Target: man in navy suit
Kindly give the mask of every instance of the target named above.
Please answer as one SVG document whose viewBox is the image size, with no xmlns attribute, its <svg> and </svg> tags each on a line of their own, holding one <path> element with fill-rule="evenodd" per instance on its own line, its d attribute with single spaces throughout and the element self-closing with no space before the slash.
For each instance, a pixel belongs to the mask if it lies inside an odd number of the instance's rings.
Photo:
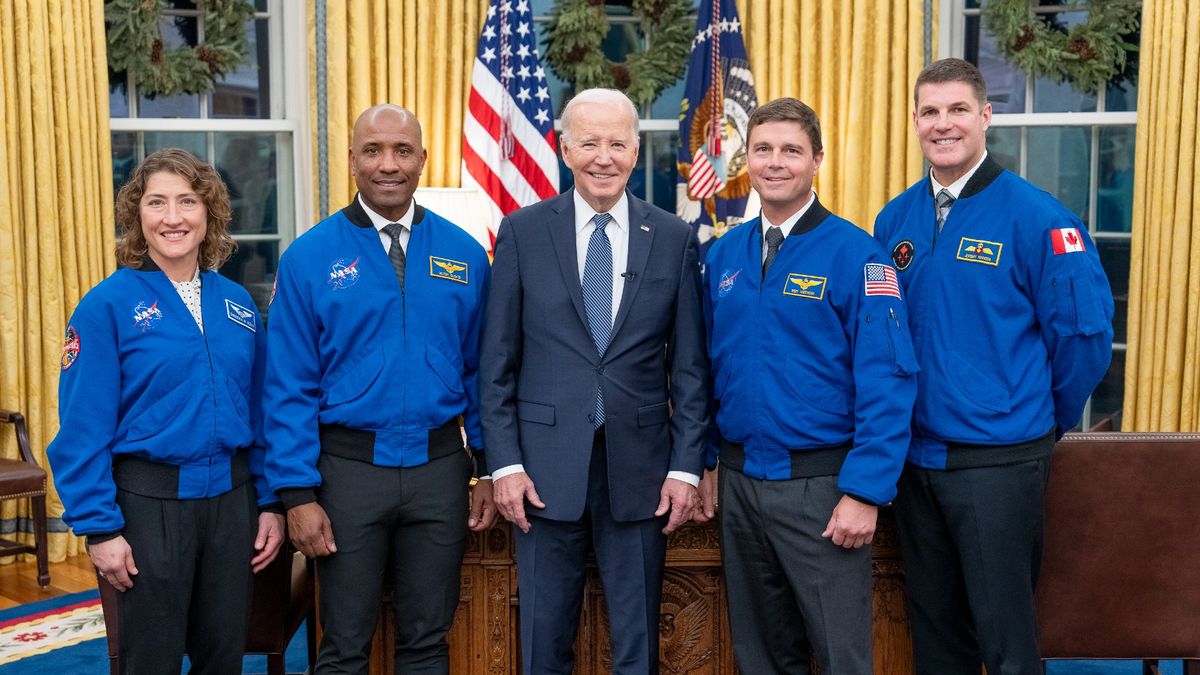
<svg viewBox="0 0 1200 675">
<path fill-rule="evenodd" d="M 629 194 L 625 188 L 639 153 L 637 109 L 623 93 L 595 88 L 580 92 L 562 111 L 562 156 L 574 175 L 575 189 L 505 217 L 498 234 L 481 353 L 480 383 L 485 443 L 499 511 L 520 530 L 516 537 L 524 673 L 571 673 L 583 592 L 585 560 L 589 547 L 595 552 L 607 604 L 612 636 L 612 672 L 642 675 L 658 672 L 658 618 L 667 536 L 692 516 L 705 445 L 708 365 L 705 346 L 696 236 L 685 222 Z"/>
</svg>

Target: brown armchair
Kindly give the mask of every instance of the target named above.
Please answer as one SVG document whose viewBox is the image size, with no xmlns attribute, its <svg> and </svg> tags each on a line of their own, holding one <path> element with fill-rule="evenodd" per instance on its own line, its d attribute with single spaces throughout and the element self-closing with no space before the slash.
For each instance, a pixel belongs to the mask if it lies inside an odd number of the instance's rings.
<svg viewBox="0 0 1200 675">
<path fill-rule="evenodd" d="M 268 567 L 255 575 L 251 613 L 247 625 L 245 654 L 263 654 L 267 656 L 268 675 L 285 675 L 284 655 L 291 639 L 303 621 L 307 620 L 307 646 L 309 665 L 315 664 L 315 616 L 313 563 L 293 549 L 290 543 L 285 543 L 279 554 Z M 111 675 L 117 675 L 120 671 L 118 644 L 117 599 L 118 591 L 105 580 L 97 575 L 107 635 L 107 643 Z"/>
<path fill-rule="evenodd" d="M 49 586 L 46 498 L 47 473 L 37 463 L 32 454 L 25 419 L 20 413 L 0 409 L 0 422 L 14 425 L 20 459 L 0 458 L 0 500 L 29 498 L 31 505 L 31 518 L 34 531 L 34 545 L 29 545 L 6 539 L 0 539 L 0 557 L 33 552 L 37 558 L 38 582 L 42 588 Z"/>
<path fill-rule="evenodd" d="M 1156 672 L 1157 659 L 1183 659 L 1186 675 L 1200 675 L 1200 634 L 1196 622 L 1200 614 L 1200 541 L 1195 532 L 1200 519 L 1200 434 L 1168 433 L 1070 433 L 1056 446 L 1046 497 L 1045 546 L 1037 595 L 1042 653 L 1045 659 L 1142 659 L 1145 673 Z"/>
</svg>

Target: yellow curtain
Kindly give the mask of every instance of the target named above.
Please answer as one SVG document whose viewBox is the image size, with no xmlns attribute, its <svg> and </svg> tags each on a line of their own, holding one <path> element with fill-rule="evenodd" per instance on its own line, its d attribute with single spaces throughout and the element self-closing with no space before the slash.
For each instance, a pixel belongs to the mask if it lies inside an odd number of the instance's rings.
<svg viewBox="0 0 1200 675">
<path fill-rule="evenodd" d="M 4 136 L 0 149 L 0 408 L 21 411 L 27 418 L 34 454 L 48 471 L 44 448 L 57 432 L 57 386 L 62 343 L 67 318 L 83 294 L 112 271 L 114 226 L 105 35 L 101 3 L 66 0 L 0 0 L 0 103 Z M 61 524 L 62 506 L 52 485 L 48 508 L 51 521 L 50 556 L 55 562 L 83 550 L 82 540 L 69 534 Z M 2 511 L 4 529 L 29 530 L 27 507 L 5 502 Z M 0 457 L 18 457 L 11 426 L 0 427 Z"/>
<path fill-rule="evenodd" d="M 1200 198 L 1197 194 L 1197 154 L 1200 150 L 1200 5 L 1190 0 L 1151 0 L 1144 4 L 1141 39 L 1128 324 L 1128 346 L 1125 376 L 1123 431 L 1200 431 Z"/>
<path fill-rule="evenodd" d="M 360 111 L 379 103 L 390 102 L 413 110 L 423 125 L 424 144 L 429 154 L 420 185 L 452 188 L 460 185 L 461 133 L 475 45 L 487 9 L 487 0 L 369 0 L 326 0 L 327 131 L 329 155 L 328 165 L 316 169 L 328 171 L 330 212 L 343 207 L 356 193 L 347 162 L 353 124 Z M 314 4 L 309 2 L 310 89 L 313 99 L 311 114 L 316 149 L 316 64 Z M 314 181 L 314 213 L 318 196 Z"/>
<path fill-rule="evenodd" d="M 886 202 L 921 177 L 922 157 L 911 125 L 912 87 L 924 61 L 924 0 L 838 0 L 737 0 L 760 103 L 782 96 L 793 96 L 812 106 L 820 118 L 826 155 L 815 185 L 822 201 L 831 210 L 870 232 L 876 215 Z M 934 2 L 932 47 L 936 51 L 937 2 Z"/>
</svg>

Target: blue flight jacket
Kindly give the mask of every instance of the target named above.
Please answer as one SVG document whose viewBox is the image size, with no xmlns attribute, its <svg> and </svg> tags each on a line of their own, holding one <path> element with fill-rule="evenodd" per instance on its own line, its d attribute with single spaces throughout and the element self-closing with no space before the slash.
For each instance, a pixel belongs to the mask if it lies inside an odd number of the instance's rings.
<svg viewBox="0 0 1200 675">
<path fill-rule="evenodd" d="M 483 450 L 477 387 L 480 330 L 490 273 L 488 256 L 480 244 L 462 229 L 418 204 L 407 249 L 404 293 L 378 234 L 356 197 L 351 205 L 325 219 L 294 242 L 282 255 L 269 317 L 271 323 L 265 393 L 268 480 L 273 490 L 311 489 L 322 483 L 316 464 L 320 453 L 319 425 L 337 425 L 374 433 L 373 463 L 380 466 L 409 467 L 428 462 L 429 432 L 463 413 L 468 442 L 475 453 Z"/>
<path fill-rule="evenodd" d="M 211 270 L 200 273 L 203 333 L 167 276 L 147 258 L 140 270 L 121 268 L 84 295 L 69 322 L 62 358 L 59 388 L 60 430 L 46 450 L 65 509 L 64 519 L 78 535 L 118 533 L 126 524 L 116 500 L 113 459 L 123 455 L 179 466 L 179 499 L 215 497 L 232 490 L 232 455 L 245 448 L 260 507 L 279 502 L 264 480 L 261 398 L 266 341 L 261 317 L 245 288 Z"/>
<path fill-rule="evenodd" d="M 909 304 L 914 346 L 921 366 L 910 463 L 935 469 L 1006 464 L 1028 458 L 1028 451 L 1013 447 L 1045 439 L 1038 454 L 1045 456 L 1052 449 L 1053 431 L 1064 432 L 1078 423 L 1086 400 L 1106 371 L 1111 357 L 1113 298 L 1094 243 L 1078 217 L 1050 195 L 1001 167 L 989 157 L 980 166 L 951 208 L 940 235 L 937 231 L 932 186 L 928 175 L 891 201 L 876 218 L 875 237 L 894 258 Z"/>
<path fill-rule="evenodd" d="M 714 423 L 721 438 L 744 445 L 744 474 L 759 479 L 791 479 L 792 454 L 851 444 L 838 473 L 838 486 L 847 494 L 880 505 L 892 501 L 908 447 L 917 368 L 909 338 L 906 310 L 895 274 L 876 242 L 866 233 L 814 201 L 784 241 L 771 267 L 763 278 L 761 219 L 755 218 L 734 229 L 712 244 L 706 256 L 703 295 L 712 368 Z M 706 466 L 715 466 L 719 449 L 713 433 Z"/>
</svg>

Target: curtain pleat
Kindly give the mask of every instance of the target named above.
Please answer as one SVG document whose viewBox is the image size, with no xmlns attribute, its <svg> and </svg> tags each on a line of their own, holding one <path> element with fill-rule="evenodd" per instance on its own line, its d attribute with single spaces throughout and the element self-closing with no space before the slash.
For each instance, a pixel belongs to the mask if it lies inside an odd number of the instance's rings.
<svg viewBox="0 0 1200 675">
<path fill-rule="evenodd" d="M 1196 193 L 1197 169 L 1196 160 L 1200 139 L 1197 127 L 1200 111 L 1200 5 L 1186 0 L 1154 0 L 1144 3 L 1140 53 L 1138 116 L 1136 143 L 1124 412 L 1122 423 L 1123 431 L 1200 431 L 1200 228 L 1200 198 Z"/>
<path fill-rule="evenodd" d="M 101 3 L 83 3 L 66 0 L 1 0 L 0 5 L 0 100 L 4 136 L 0 148 L 0 355 L 0 407 L 21 412 L 27 419 L 33 453 L 48 471 L 44 448 L 57 432 L 57 390 L 60 356 L 66 320 L 84 293 L 114 270 L 113 247 L 114 227 L 105 34 Z M 50 559 L 58 561 L 83 550 L 82 540 L 69 534 L 61 520 L 62 507 L 51 480 L 48 507 L 50 519 Z M 0 531 L 32 542 L 27 505 L 8 500 L 0 510 Z M 15 458 L 19 456 L 11 427 L 0 427 L 0 457 Z"/>
</svg>

